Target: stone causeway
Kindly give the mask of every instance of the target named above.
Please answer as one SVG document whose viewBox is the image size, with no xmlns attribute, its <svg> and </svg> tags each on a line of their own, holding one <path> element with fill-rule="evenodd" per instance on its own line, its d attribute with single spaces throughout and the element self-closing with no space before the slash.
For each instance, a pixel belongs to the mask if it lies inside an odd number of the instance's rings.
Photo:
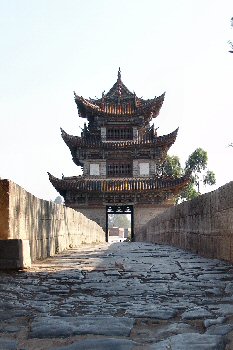
<svg viewBox="0 0 233 350">
<path fill-rule="evenodd" d="M 132 349 L 155 350 L 233 350 L 233 265 L 216 259 L 208 259 L 174 247 L 156 244 L 123 242 L 113 244 L 103 243 L 96 245 L 85 245 L 66 251 L 46 260 L 33 262 L 31 269 L 17 272 L 0 272 L 0 350 L 128 350 Z"/>
</svg>

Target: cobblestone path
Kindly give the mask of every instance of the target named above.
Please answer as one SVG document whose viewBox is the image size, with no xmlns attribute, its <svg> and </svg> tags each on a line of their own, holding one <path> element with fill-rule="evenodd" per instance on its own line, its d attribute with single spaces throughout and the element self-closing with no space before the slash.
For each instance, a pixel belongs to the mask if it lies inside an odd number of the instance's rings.
<svg viewBox="0 0 233 350">
<path fill-rule="evenodd" d="M 0 272 L 0 350 L 7 350 L 119 350 L 139 349 L 147 350 L 233 350 L 233 266 L 217 260 L 210 260 L 172 247 L 142 243 L 119 243 L 110 245 L 106 244 L 80 247 L 35 264 L 30 271 L 9 273 Z"/>
</svg>

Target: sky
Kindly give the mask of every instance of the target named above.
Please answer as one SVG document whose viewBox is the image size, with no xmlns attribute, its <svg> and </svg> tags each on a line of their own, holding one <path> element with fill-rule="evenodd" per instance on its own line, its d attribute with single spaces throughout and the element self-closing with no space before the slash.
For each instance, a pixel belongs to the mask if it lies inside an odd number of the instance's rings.
<svg viewBox="0 0 233 350">
<path fill-rule="evenodd" d="M 178 155 L 183 166 L 191 153 L 199 146 L 208 152 L 208 168 L 216 174 L 216 185 L 209 188 L 203 188 L 203 192 L 218 188 L 233 179 L 233 168 L 232 163 L 233 147 L 227 147 L 233 140 L 233 54 L 229 53 L 228 40 L 233 40 L 233 29 L 230 22 L 233 12 L 233 0 L 48 0 L 0 0 L 0 177 L 12 180 L 39 198 L 54 200 L 58 194 L 49 181 L 47 171 L 58 177 L 80 175 L 82 170 L 74 164 L 69 150 L 60 135 L 60 126 L 71 135 L 80 135 L 84 120 L 78 117 L 73 91 L 86 98 L 100 97 L 103 91 L 108 91 L 116 81 L 118 68 L 121 67 L 122 79 L 125 85 L 139 97 L 146 99 L 161 95 L 166 90 L 166 97 L 159 116 L 153 120 L 159 135 L 165 135 L 179 127 L 178 138 L 169 151 L 169 155 Z"/>
</svg>

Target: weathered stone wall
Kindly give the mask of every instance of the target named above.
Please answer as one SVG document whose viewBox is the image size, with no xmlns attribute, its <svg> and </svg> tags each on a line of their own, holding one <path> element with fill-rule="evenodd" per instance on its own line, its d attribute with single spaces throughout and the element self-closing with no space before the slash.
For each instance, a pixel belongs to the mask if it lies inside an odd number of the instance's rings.
<svg viewBox="0 0 233 350">
<path fill-rule="evenodd" d="M 140 232 L 140 228 L 148 222 L 148 221 L 161 213 L 171 206 L 171 204 L 163 205 L 164 206 L 154 205 L 145 205 L 143 206 L 139 204 L 138 204 L 134 206 L 134 231 L 136 232 Z M 103 205 L 98 208 L 94 207 L 86 208 L 79 208 L 75 210 L 77 210 L 83 214 L 88 218 L 94 221 L 99 225 L 105 230 L 106 226 L 106 206 Z"/>
<path fill-rule="evenodd" d="M 217 190 L 203 195 L 195 199 L 170 208 L 150 221 L 139 230 L 135 237 L 137 241 L 146 241 L 156 243 L 168 244 L 180 247 L 207 257 L 227 260 L 233 262 L 233 182 L 230 182 Z"/>
<path fill-rule="evenodd" d="M 3 239 L 8 239 L 9 231 L 9 186 L 9 182 L 6 180 L 0 180 L 0 238 Z"/>
<path fill-rule="evenodd" d="M 94 221 L 103 228 L 104 231 L 106 228 L 106 207 L 104 206 L 99 207 L 99 208 L 89 206 L 91 207 L 89 208 L 79 208 L 75 209 L 84 215 L 89 219 Z"/>
<path fill-rule="evenodd" d="M 171 206 L 169 205 L 165 205 L 161 206 L 157 205 L 147 205 L 145 206 L 135 205 L 134 210 L 134 230 L 136 235 L 138 231 L 139 235 L 141 231 L 141 229 L 147 222 L 163 212 L 169 207 Z"/>
<path fill-rule="evenodd" d="M 37 198 L 26 191 L 21 187 L 9 180 L 0 180 L 0 240 L 15 239 L 29 240 L 32 260 L 53 255 L 57 252 L 62 251 L 70 247 L 74 247 L 84 243 L 102 242 L 105 241 L 105 233 L 101 227 L 95 222 L 87 218 L 81 213 L 70 208 Z"/>
</svg>

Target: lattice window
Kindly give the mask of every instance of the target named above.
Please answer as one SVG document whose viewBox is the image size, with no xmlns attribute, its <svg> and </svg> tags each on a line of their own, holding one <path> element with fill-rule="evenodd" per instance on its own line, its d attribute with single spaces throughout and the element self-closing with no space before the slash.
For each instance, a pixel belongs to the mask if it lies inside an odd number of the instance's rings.
<svg viewBox="0 0 233 350">
<path fill-rule="evenodd" d="M 131 164 L 121 163 L 113 163 L 107 165 L 107 176 L 112 177 L 123 177 L 132 176 L 132 168 Z"/>
<path fill-rule="evenodd" d="M 131 128 L 108 128 L 107 131 L 107 140 L 129 140 L 133 139 L 133 129 Z"/>
</svg>

